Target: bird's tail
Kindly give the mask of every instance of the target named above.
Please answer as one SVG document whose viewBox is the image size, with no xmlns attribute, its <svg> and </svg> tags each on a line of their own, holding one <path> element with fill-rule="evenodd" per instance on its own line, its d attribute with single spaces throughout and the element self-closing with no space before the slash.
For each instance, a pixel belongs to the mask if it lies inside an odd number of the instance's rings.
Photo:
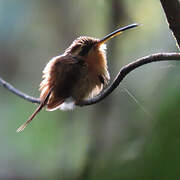
<svg viewBox="0 0 180 180">
<path fill-rule="evenodd" d="M 38 113 L 39 112 L 40 112 L 43 107 L 47 104 L 49 98 L 52 91 L 52 88 L 51 88 L 48 93 L 44 99 L 37 108 L 34 113 L 30 116 L 28 120 L 17 129 L 17 132 L 20 132 L 24 130 L 25 128 L 33 119 Z"/>
</svg>

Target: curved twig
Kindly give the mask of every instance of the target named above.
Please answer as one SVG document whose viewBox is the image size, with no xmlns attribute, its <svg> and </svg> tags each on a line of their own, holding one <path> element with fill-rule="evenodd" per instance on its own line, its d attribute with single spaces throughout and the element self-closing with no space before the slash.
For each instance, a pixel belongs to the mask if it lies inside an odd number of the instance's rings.
<svg viewBox="0 0 180 180">
<path fill-rule="evenodd" d="M 123 66 L 120 70 L 118 74 L 110 86 L 101 93 L 95 97 L 91 99 L 85 100 L 78 104 L 80 106 L 89 105 L 94 104 L 101 101 L 102 100 L 114 91 L 125 77 L 132 71 L 137 68 L 143 65 L 153 62 L 163 61 L 174 60 L 180 60 L 180 53 L 156 53 L 158 54 L 154 54 L 140 58 L 133 62 L 128 64 L 128 65 Z"/>
<path fill-rule="evenodd" d="M 118 74 L 110 86 L 108 87 L 98 95 L 91 99 L 89 99 L 82 101 L 77 104 L 79 106 L 91 105 L 99 102 L 105 98 L 109 95 L 118 87 L 121 82 L 130 72 L 143 65 L 153 62 L 165 61 L 172 60 L 176 60 L 180 61 L 180 53 L 156 53 L 158 54 L 154 54 L 140 58 L 133 62 L 126 65 L 121 68 Z M 4 87 L 16 95 L 30 102 L 35 103 L 40 103 L 40 102 L 39 98 L 36 98 L 28 95 L 20 91 L 7 82 L 1 78 L 0 79 L 0 85 Z"/>
<path fill-rule="evenodd" d="M 2 86 L 11 92 L 20 97 L 30 102 L 35 103 L 39 103 L 40 105 L 40 101 L 39 98 L 37 98 L 30 96 L 25 93 L 22 92 L 14 87 L 9 83 L 4 80 L 0 77 L 0 85 Z"/>
</svg>

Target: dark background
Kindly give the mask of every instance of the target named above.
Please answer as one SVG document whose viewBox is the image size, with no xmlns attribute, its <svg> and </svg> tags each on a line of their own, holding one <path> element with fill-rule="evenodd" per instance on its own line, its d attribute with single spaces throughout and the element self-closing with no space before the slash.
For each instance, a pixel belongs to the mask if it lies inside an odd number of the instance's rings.
<svg viewBox="0 0 180 180">
<path fill-rule="evenodd" d="M 167 180 L 180 178 L 180 133 L 179 129 L 180 123 L 180 93 L 179 72 L 180 64 L 176 62 L 161 62 L 147 65 L 133 71 L 113 93 L 103 101 L 95 105 L 75 109 L 74 111 L 66 112 L 59 111 L 51 112 L 42 111 L 22 133 L 16 133 L 16 129 L 25 121 L 37 106 L 14 95 L 0 87 L 0 179 L 53 179 L 112 180 L 116 179 L 131 180 Z M 107 53 L 109 69 L 112 80 L 122 66 L 138 58 L 153 53 L 178 51 L 175 42 L 166 22 L 165 16 L 159 1 L 155 0 L 148 1 L 144 0 L 66 0 L 33 0 L 29 1 L 15 0 L 0 0 L 0 75 L 19 89 L 35 97 L 39 96 L 38 88 L 41 80 L 42 71 L 47 62 L 54 56 L 61 54 L 71 43 L 77 37 L 83 35 L 101 38 L 108 33 L 118 28 L 136 22 L 144 25 L 126 32 L 122 35 L 111 40 L 107 45 Z"/>
</svg>

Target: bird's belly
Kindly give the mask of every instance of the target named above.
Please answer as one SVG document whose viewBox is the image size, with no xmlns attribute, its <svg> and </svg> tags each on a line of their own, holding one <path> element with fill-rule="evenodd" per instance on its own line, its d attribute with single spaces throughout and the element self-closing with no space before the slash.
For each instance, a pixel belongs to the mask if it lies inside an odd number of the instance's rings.
<svg viewBox="0 0 180 180">
<path fill-rule="evenodd" d="M 72 96 L 75 100 L 77 102 L 87 98 L 91 98 L 95 95 L 100 92 L 100 86 L 101 86 L 99 81 L 95 78 L 89 75 L 85 75 L 83 78 L 79 79 L 80 80 L 76 83 Z M 95 91 L 96 88 L 96 93 Z"/>
<path fill-rule="evenodd" d="M 69 96 L 69 97 L 65 99 L 64 103 L 61 104 L 58 108 L 62 110 L 72 110 L 75 106 L 75 104 L 84 99 L 89 97 L 89 98 L 94 96 L 93 91 L 97 85 L 97 83 L 93 80 L 95 79 L 88 77 L 90 76 L 84 76 L 84 77 L 78 80 L 75 84 L 76 84 L 73 89 L 72 92 L 71 96 Z"/>
</svg>

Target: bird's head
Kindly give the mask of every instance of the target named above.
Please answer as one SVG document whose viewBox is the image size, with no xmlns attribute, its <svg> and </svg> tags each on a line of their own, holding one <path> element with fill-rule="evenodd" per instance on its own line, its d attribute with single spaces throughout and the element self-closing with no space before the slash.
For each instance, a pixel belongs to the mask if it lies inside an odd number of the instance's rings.
<svg viewBox="0 0 180 180">
<path fill-rule="evenodd" d="M 95 51 L 93 52 L 100 51 L 105 51 L 106 47 L 105 43 L 112 38 L 122 33 L 122 32 L 127 30 L 138 26 L 138 24 L 133 24 L 126 26 L 122 28 L 118 29 L 115 31 L 107 35 L 101 39 L 91 38 L 93 37 L 82 36 L 74 40 L 72 44 L 66 49 L 65 53 L 69 53 L 74 56 L 79 56 L 84 57 L 88 56 L 89 53 Z"/>
</svg>

